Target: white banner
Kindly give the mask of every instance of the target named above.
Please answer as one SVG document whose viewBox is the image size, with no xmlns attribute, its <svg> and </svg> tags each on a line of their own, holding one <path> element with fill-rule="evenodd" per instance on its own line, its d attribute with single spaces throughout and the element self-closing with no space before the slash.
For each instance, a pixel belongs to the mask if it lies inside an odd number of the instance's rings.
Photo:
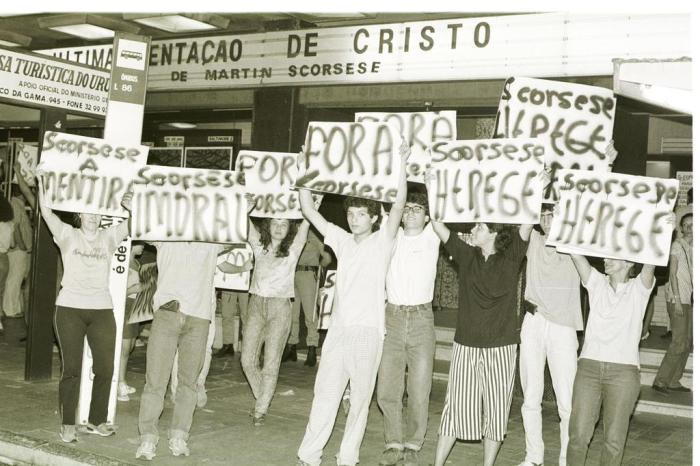
<svg viewBox="0 0 700 466">
<path fill-rule="evenodd" d="M 330 323 L 335 295 L 336 270 L 326 270 L 325 279 L 317 294 L 318 298 L 316 319 L 318 323 L 318 329 L 323 330 L 327 330 Z"/>
<path fill-rule="evenodd" d="M 561 252 L 620 259 L 659 266 L 667 265 L 674 225 L 667 222 L 666 216 L 672 212 L 678 193 L 679 180 L 636 176 L 614 173 L 596 173 L 588 171 L 563 169 L 560 173 L 558 188 L 561 195 L 557 212 L 553 219 L 547 244 L 555 246 Z"/>
<path fill-rule="evenodd" d="M 542 174 L 546 150 L 539 139 L 483 139 L 479 140 L 463 140 L 435 143 L 431 150 L 431 170 L 433 177 L 428 188 L 431 218 L 441 222 L 488 222 L 518 224 L 538 224 L 543 192 Z"/>
<path fill-rule="evenodd" d="M 247 211 L 244 187 L 239 178 L 240 174 L 232 171 L 210 170 L 149 165 L 142 168 L 134 181 L 134 193 L 131 228 L 132 239 L 150 241 L 196 241 L 220 243 L 237 243 L 246 241 L 247 233 Z"/>
<path fill-rule="evenodd" d="M 521 137 L 529 138 L 540 137 L 548 146 L 546 165 L 552 168 L 552 183 L 556 183 L 558 169 L 565 168 L 599 171 L 607 171 L 606 147 L 612 139 L 612 135 L 616 103 L 614 93 L 608 89 L 591 86 L 539 79 L 512 77 L 507 79 L 500 100 L 494 137 L 516 138 Z M 548 202 L 556 202 L 557 196 L 550 187 L 546 187 L 545 198 Z"/>
<path fill-rule="evenodd" d="M 245 174 L 245 192 L 253 194 L 255 205 L 249 216 L 258 217 L 267 217 L 297 219 L 303 218 L 299 205 L 298 192 L 292 189 L 297 178 L 297 153 L 268 152 L 241 150 L 237 156 L 235 170 Z"/>
<path fill-rule="evenodd" d="M 110 141 L 69 134 L 46 131 L 44 135 L 41 158 L 38 170 L 42 172 L 43 186 L 48 206 L 52 209 L 65 211 L 127 217 L 128 213 L 121 205 L 122 196 L 129 190 L 130 184 L 139 169 L 146 164 L 148 150 L 147 146 L 125 144 L 120 141 Z"/>
<path fill-rule="evenodd" d="M 407 112 L 397 113 L 363 112 L 355 113 L 355 122 L 386 122 L 395 126 L 404 140 L 408 142 L 411 152 L 406 169 L 407 173 L 407 180 L 412 182 L 423 183 L 425 167 L 429 164 L 430 160 L 429 150 L 433 142 L 449 141 L 456 140 L 457 132 L 456 111 L 442 111 L 440 112 Z M 401 144 L 400 140 L 391 142 L 397 146 Z"/>
<path fill-rule="evenodd" d="M 514 75 L 545 77 L 578 76 L 612 76 L 614 58 L 674 58 L 692 55 L 690 14 L 628 14 L 537 13 L 353 26 L 159 40 L 153 41 L 149 63 L 148 90 L 177 90 L 302 85 L 501 79 Z M 63 49 L 44 50 L 39 52 L 100 67 L 112 66 L 111 50 L 103 45 Z"/>
<path fill-rule="evenodd" d="M 305 142 L 306 165 L 296 181 L 296 187 L 319 192 L 370 199 L 383 202 L 394 202 L 398 185 L 399 172 L 396 168 L 402 163 L 398 150 L 400 146 L 392 142 L 402 138 L 393 125 L 382 123 L 311 122 L 308 126 Z"/>
<path fill-rule="evenodd" d="M 35 175 L 38 158 L 38 149 L 35 145 L 31 145 L 23 143 L 16 143 L 15 148 L 15 161 L 19 164 L 20 174 L 25 181 L 30 186 L 35 186 Z M 16 173 L 13 177 L 13 182 L 17 183 L 17 176 Z"/>
<path fill-rule="evenodd" d="M 253 256 L 253 252 L 248 243 L 235 245 L 232 249 L 225 253 L 219 255 L 217 259 L 217 266 L 214 276 L 214 287 L 222 289 L 244 291 L 249 289 L 251 273 L 250 270 L 244 272 L 232 273 L 228 273 L 221 270 L 228 265 L 238 267 L 250 266 L 252 269 Z"/>
</svg>

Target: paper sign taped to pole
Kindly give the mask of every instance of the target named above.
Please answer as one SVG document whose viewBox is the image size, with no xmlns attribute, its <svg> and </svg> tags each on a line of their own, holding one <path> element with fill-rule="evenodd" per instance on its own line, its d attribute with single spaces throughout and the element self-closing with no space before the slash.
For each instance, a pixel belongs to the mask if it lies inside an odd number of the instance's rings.
<svg viewBox="0 0 700 466">
<path fill-rule="evenodd" d="M 335 295 L 336 270 L 327 270 L 323 284 L 320 288 L 317 297 L 318 300 L 317 305 L 318 313 L 317 317 L 318 327 L 319 330 L 325 330 L 329 327 Z"/>
<path fill-rule="evenodd" d="M 46 203 L 50 209 L 74 212 L 106 215 L 120 217 L 128 217 L 128 213 L 121 205 L 122 197 L 129 189 L 131 183 L 139 169 L 146 164 L 149 147 L 49 131 L 44 133 L 41 160 L 37 168 L 42 177 Z"/>
<path fill-rule="evenodd" d="M 299 188 L 324 193 L 364 198 L 384 202 L 394 202 L 397 192 L 401 162 L 399 145 L 392 143 L 401 139 L 398 129 L 387 123 L 310 122 L 307 130 L 304 155 L 306 159 L 305 165 L 300 171 L 295 185 Z"/>
<path fill-rule="evenodd" d="M 38 149 L 36 146 L 23 143 L 17 143 L 15 146 L 15 161 L 19 164 L 20 174 L 26 183 L 30 186 L 35 186 L 35 175 L 38 158 Z M 13 177 L 13 182 L 17 183 L 17 173 Z"/>
<path fill-rule="evenodd" d="M 612 173 L 562 169 L 557 184 L 561 196 L 553 219 L 547 244 L 555 246 L 561 252 L 619 259 L 660 266 L 667 265 L 672 233 L 675 226 L 668 222 L 668 215 L 672 213 L 678 194 L 679 181 L 674 179 L 654 178 Z"/>
<path fill-rule="evenodd" d="M 239 173 L 231 171 L 213 170 L 158 166 L 149 166 L 140 169 L 133 183 L 134 193 L 132 212 L 131 231 L 132 239 L 150 241 L 195 241 L 219 243 L 238 243 L 247 241 L 247 206 L 244 187 Z"/>
<path fill-rule="evenodd" d="M 540 137 L 548 147 L 546 165 L 552 169 L 552 185 L 545 187 L 545 202 L 554 202 L 558 198 L 556 192 L 551 189 L 558 177 L 558 169 L 566 168 L 606 172 L 608 162 L 605 155 L 605 149 L 612 138 L 616 101 L 613 91 L 609 89 L 593 86 L 540 79 L 517 77 L 511 77 L 506 80 L 499 105 L 495 130 L 495 137 L 499 138 Z"/>
<path fill-rule="evenodd" d="M 432 219 L 442 222 L 490 222 L 514 224 L 538 224 L 543 193 L 542 175 L 546 148 L 539 139 L 494 139 L 490 140 L 462 140 L 434 143 L 431 150 L 431 179 L 427 190 Z"/>
<path fill-rule="evenodd" d="M 253 264 L 253 252 L 248 243 L 235 244 L 232 249 L 219 255 L 217 259 L 217 265 L 214 276 L 214 287 L 222 289 L 244 291 L 249 290 L 251 271 Z"/>
<path fill-rule="evenodd" d="M 420 183 L 424 183 L 424 171 L 430 160 L 429 150 L 433 142 L 451 141 L 456 139 L 457 134 L 456 111 L 441 111 L 439 112 L 404 112 L 394 113 L 372 112 L 361 112 L 355 113 L 355 122 L 385 122 L 394 125 L 398 130 L 403 140 L 407 141 L 411 150 L 406 169 L 408 181 Z M 402 141 L 391 141 L 395 145 L 400 145 Z"/>
</svg>

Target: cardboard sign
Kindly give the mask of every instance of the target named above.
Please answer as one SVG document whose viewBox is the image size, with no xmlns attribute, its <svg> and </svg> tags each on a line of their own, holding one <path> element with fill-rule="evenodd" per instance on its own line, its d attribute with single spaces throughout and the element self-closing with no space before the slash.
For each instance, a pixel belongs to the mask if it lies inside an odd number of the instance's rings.
<svg viewBox="0 0 700 466">
<path fill-rule="evenodd" d="M 129 190 L 130 184 L 139 169 L 145 165 L 148 153 L 148 146 L 124 144 L 119 141 L 111 141 L 49 131 L 44 133 L 41 161 L 37 169 L 42 172 L 43 186 L 46 201 L 51 209 L 66 211 L 125 217 L 129 214 L 121 205 L 122 196 Z"/>
<path fill-rule="evenodd" d="M 355 113 L 355 122 L 388 122 L 397 128 L 403 139 L 407 141 L 411 149 L 406 169 L 408 181 L 423 183 L 425 167 L 429 164 L 430 160 L 429 150 L 433 142 L 450 141 L 455 140 L 457 135 L 456 111 L 443 111 L 439 112 L 411 112 L 395 113 L 365 112 Z M 400 145 L 402 141 L 391 141 L 396 145 Z"/>
<path fill-rule="evenodd" d="M 553 220 L 547 244 L 556 246 L 560 252 L 621 259 L 642 263 L 663 266 L 667 264 L 674 225 L 669 224 L 666 217 L 672 212 L 678 194 L 679 180 L 636 176 L 613 173 L 596 173 L 587 171 L 562 169 L 560 173 L 558 188 L 561 195 L 558 208 Z"/>
<path fill-rule="evenodd" d="M 134 182 L 134 193 L 131 229 L 132 239 L 150 241 L 197 241 L 219 243 L 234 243 L 245 242 L 247 235 L 247 222 L 245 192 L 240 178 L 240 174 L 232 171 L 210 170 L 157 166 L 146 166 L 139 170 Z"/>
<path fill-rule="evenodd" d="M 684 206 L 688 204 L 688 195 L 687 197 L 688 190 L 692 188 L 693 184 L 693 172 L 683 171 L 678 171 L 675 178 L 679 180 L 679 193 L 677 205 L 680 206 Z"/>
<path fill-rule="evenodd" d="M 237 273 L 225 273 L 218 266 L 224 263 L 228 263 L 237 267 L 241 267 L 248 263 L 252 266 L 253 256 L 253 252 L 248 243 L 244 243 L 236 246 L 228 252 L 219 255 L 217 259 L 217 266 L 214 276 L 214 287 L 223 289 L 245 291 L 249 289 L 251 271 Z"/>
<path fill-rule="evenodd" d="M 468 140 L 434 143 L 431 150 L 431 169 L 433 177 L 428 187 L 431 218 L 441 222 L 490 222 L 516 224 L 530 224 L 539 222 L 543 185 L 541 174 L 544 168 L 545 148 L 541 141 L 534 139 L 495 139 L 491 140 Z"/>
<path fill-rule="evenodd" d="M 541 138 L 548 147 L 546 165 L 552 169 L 552 184 L 556 184 L 559 169 L 566 168 L 599 171 L 606 171 L 608 162 L 605 155 L 606 146 L 612 139 L 616 102 L 613 92 L 608 89 L 592 86 L 539 79 L 516 77 L 506 79 L 499 106 L 494 137 L 513 138 Z M 554 203 L 559 196 L 548 185 L 545 189 L 545 201 Z"/>
<path fill-rule="evenodd" d="M 392 142 L 402 138 L 393 125 L 382 123 L 311 122 L 308 127 L 305 144 L 306 165 L 296 181 L 296 187 L 319 192 L 370 199 L 383 202 L 394 202 L 398 185 L 399 172 L 396 168 L 402 163 L 398 152 L 399 146 Z"/>
<path fill-rule="evenodd" d="M 336 270 L 327 270 L 323 284 L 319 290 L 317 297 L 318 301 L 317 306 L 317 311 L 316 320 L 318 323 L 318 329 L 323 330 L 327 330 L 329 326 L 334 302 L 335 292 Z"/>
<path fill-rule="evenodd" d="M 38 149 L 36 146 L 23 143 L 17 143 L 15 146 L 15 161 L 19 164 L 20 174 L 29 186 L 35 186 L 35 175 L 38 158 Z M 13 182 L 17 182 L 16 173 L 13 177 Z"/>
</svg>

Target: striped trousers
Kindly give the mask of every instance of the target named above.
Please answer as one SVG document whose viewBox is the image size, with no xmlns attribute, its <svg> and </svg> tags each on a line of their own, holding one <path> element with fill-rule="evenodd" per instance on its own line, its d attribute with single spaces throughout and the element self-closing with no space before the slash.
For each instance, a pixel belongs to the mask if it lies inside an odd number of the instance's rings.
<svg viewBox="0 0 700 466">
<path fill-rule="evenodd" d="M 465 346 L 454 342 L 447 391 L 439 429 L 440 435 L 454 437 L 463 440 L 479 440 L 486 438 L 497 441 L 502 441 L 506 433 L 513 392 L 516 363 L 517 344 L 490 348 L 482 348 Z"/>
</svg>

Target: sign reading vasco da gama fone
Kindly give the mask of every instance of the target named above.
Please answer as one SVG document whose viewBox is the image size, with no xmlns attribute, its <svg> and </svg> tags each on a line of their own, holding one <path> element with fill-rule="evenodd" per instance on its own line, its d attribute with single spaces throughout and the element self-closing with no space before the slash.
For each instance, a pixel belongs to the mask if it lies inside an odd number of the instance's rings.
<svg viewBox="0 0 700 466">
<path fill-rule="evenodd" d="M 679 180 L 627 175 L 623 174 L 562 169 L 557 184 L 561 196 L 556 209 L 547 243 L 562 252 L 621 259 L 660 266 L 667 265 L 672 232 L 675 226 L 665 219 L 672 212 L 678 193 Z"/>
<path fill-rule="evenodd" d="M 131 234 L 133 240 L 162 241 L 195 241 L 219 243 L 234 243 L 245 242 L 247 235 L 247 205 L 240 172 L 157 166 L 149 166 L 142 167 L 138 172 L 133 183 L 134 194 L 131 221 Z"/>
<path fill-rule="evenodd" d="M 515 224 L 538 224 L 543 192 L 542 172 L 544 168 L 545 148 L 538 139 L 494 139 L 490 140 L 462 140 L 434 143 L 431 149 L 431 179 L 427 189 L 432 219 L 442 222 L 491 222 Z"/>
<path fill-rule="evenodd" d="M 49 131 L 44 133 L 40 165 L 36 168 L 41 175 L 46 202 L 51 209 L 73 212 L 88 213 L 124 217 L 129 215 L 121 205 L 122 196 L 129 190 L 131 182 L 146 162 L 148 154 L 148 146 L 132 146 L 118 142 Z"/>
<path fill-rule="evenodd" d="M 541 137 L 548 147 L 546 165 L 552 168 L 552 185 L 556 182 L 558 176 L 557 171 L 562 168 L 580 169 L 598 171 L 607 171 L 606 146 L 612 139 L 616 100 L 611 90 L 598 87 L 547 80 L 517 77 L 511 77 L 506 80 L 500 100 L 495 131 L 496 137 L 525 138 Z M 545 200 L 551 202 L 555 201 L 557 196 L 551 185 L 545 188 Z"/>
<path fill-rule="evenodd" d="M 392 125 L 385 123 L 310 122 L 308 126 L 303 156 L 305 160 L 305 166 L 301 167 L 296 182 L 297 187 L 323 193 L 329 193 L 370 199 L 383 202 L 394 202 L 397 192 L 401 163 L 399 152 L 399 145 L 393 142 L 402 140 L 398 130 Z"/>
</svg>

